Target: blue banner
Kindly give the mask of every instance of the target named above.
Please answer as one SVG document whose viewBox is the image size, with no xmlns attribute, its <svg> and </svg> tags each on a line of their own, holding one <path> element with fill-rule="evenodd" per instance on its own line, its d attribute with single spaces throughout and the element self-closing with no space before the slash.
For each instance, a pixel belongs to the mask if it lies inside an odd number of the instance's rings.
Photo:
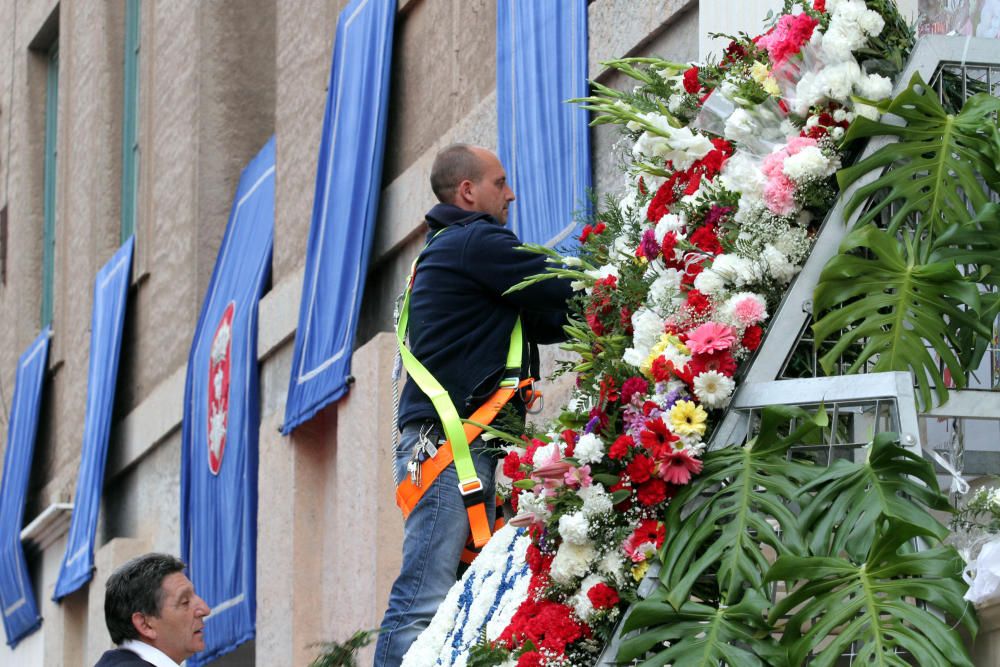
<svg viewBox="0 0 1000 667">
<path fill-rule="evenodd" d="M 205 650 L 186 661 L 189 667 L 204 665 L 255 637 L 258 442 L 260 421 L 257 346 L 258 303 L 270 273 L 273 238 L 275 171 L 275 141 L 273 137 L 242 172 L 228 223 L 195 332 L 188 361 L 182 431 L 181 482 L 181 550 L 196 590 L 213 610 L 205 623 Z"/>
<path fill-rule="evenodd" d="M 375 227 L 380 190 L 386 126 L 396 0 L 352 0 L 339 15 L 319 156 L 313 213 L 307 250 L 303 289 L 282 432 L 286 434 L 346 393 L 357 323 Z"/>
<path fill-rule="evenodd" d="M 38 419 L 51 329 L 47 326 L 21 356 L 18 363 L 12 404 L 10 412 L 2 481 L 0 485 L 0 606 L 8 645 L 13 647 L 40 627 L 42 621 L 34 595 L 20 536 L 38 425 Z"/>
<path fill-rule="evenodd" d="M 87 397 L 81 458 L 71 522 L 66 550 L 52 599 L 57 601 L 77 590 L 91 580 L 94 567 L 94 544 L 103 486 L 112 415 L 133 252 L 134 238 L 129 238 L 98 273 L 94 287 Z"/>
<path fill-rule="evenodd" d="M 562 247 L 574 247 L 577 219 L 590 209 L 589 194 L 591 175 L 588 112 L 565 100 L 589 96 L 588 80 L 587 0 L 562 0 L 558 2 L 539 2 L 535 0 L 499 0 L 497 6 L 497 98 L 499 155 L 517 198 L 508 215 L 511 228 L 522 241 Z"/>
</svg>

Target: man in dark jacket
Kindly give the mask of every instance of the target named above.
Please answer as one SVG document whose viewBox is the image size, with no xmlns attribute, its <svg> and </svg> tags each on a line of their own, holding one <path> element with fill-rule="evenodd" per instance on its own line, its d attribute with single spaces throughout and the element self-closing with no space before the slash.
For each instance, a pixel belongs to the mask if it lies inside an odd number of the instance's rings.
<svg viewBox="0 0 1000 667">
<path fill-rule="evenodd" d="M 439 152 L 432 167 L 431 186 L 440 203 L 427 212 L 428 244 L 421 254 L 411 291 L 409 317 L 409 348 L 428 371 L 446 389 L 461 418 L 468 418 L 497 388 L 505 369 L 512 330 L 519 316 L 528 342 L 523 352 L 522 377 L 537 363 L 537 344 L 563 341 L 570 287 L 567 280 L 549 279 L 506 295 L 507 290 L 528 277 L 546 272 L 545 257 L 518 249 L 522 242 L 506 226 L 508 207 L 515 199 L 499 159 L 485 148 L 456 143 Z M 375 667 L 396 667 L 416 637 L 427 626 L 452 585 L 469 532 L 469 522 L 452 463 L 426 489 L 405 523 L 402 569 L 393 587 L 376 648 Z M 444 434 L 431 401 L 411 379 L 402 392 L 398 425 L 402 431 L 395 457 L 397 481 L 405 476 L 415 449 L 440 440 Z M 497 455 L 479 439 L 469 444 L 475 467 L 487 500 L 487 516 L 492 516 Z M 523 414 L 524 406 L 516 401 L 513 407 Z"/>
<path fill-rule="evenodd" d="M 114 572 L 107 582 L 105 600 L 105 619 L 111 638 L 118 648 L 106 652 L 94 667 L 176 667 L 189 657 L 204 649 L 204 620 L 210 613 L 209 607 L 195 592 L 192 584 L 184 574 L 185 564 L 174 556 L 152 553 L 133 559 Z"/>
</svg>

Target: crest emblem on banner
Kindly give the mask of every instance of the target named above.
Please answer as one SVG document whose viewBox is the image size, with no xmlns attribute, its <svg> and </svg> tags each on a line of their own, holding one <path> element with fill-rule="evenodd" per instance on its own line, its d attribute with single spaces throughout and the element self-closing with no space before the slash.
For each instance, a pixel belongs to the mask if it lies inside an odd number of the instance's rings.
<svg viewBox="0 0 1000 667">
<path fill-rule="evenodd" d="M 210 353 L 208 375 L 208 462 L 211 472 L 216 475 L 219 473 L 227 439 L 231 359 L 232 323 L 236 302 L 231 301 L 227 306 L 217 326 L 212 342 Z"/>
</svg>

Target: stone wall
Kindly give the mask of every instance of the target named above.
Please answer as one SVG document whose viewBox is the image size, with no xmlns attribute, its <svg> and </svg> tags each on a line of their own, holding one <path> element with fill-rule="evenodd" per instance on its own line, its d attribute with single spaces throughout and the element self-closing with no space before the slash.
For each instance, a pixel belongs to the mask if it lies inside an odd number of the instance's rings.
<svg viewBox="0 0 1000 667">
<path fill-rule="evenodd" d="M 136 552 L 179 549 L 179 453 L 185 366 L 191 339 L 242 168 L 272 134 L 278 135 L 273 286 L 261 303 L 259 346 L 261 377 L 257 641 L 219 664 L 307 664 L 313 642 L 344 637 L 355 629 L 378 625 L 397 564 L 401 521 L 393 502 L 389 455 L 391 424 L 392 303 L 424 236 L 422 213 L 434 203 L 427 182 L 433 154 L 458 139 L 496 147 L 495 3 L 484 0 L 399 0 L 386 157 L 377 230 L 353 367 L 356 383 L 348 396 L 285 439 L 276 430 L 282 422 L 316 175 L 316 164 L 336 18 L 347 0 L 147 0 L 142 4 L 140 64 L 140 177 L 134 277 L 129 300 L 93 583 L 61 604 L 49 601 L 66 538 L 30 555 L 45 624 L 14 651 L 0 647 L 0 664 L 88 666 L 110 644 L 102 620 L 103 582 L 114 568 Z M 54 502 L 73 498 L 83 429 L 93 277 L 119 244 L 124 2 L 13 0 L 0 5 L 0 208 L 8 206 L 7 282 L 0 286 L 0 404 L 8 411 L 17 357 L 39 329 L 46 47 L 58 36 L 60 55 L 55 331 L 27 520 Z M 692 0 L 659 0 L 638 5 L 630 0 L 594 0 L 590 5 L 590 76 L 615 83 L 601 59 L 653 52 L 678 61 L 697 56 L 697 3 Z M 615 189 L 612 130 L 593 132 L 597 189 Z M 552 413 L 568 389 L 565 384 L 546 399 Z"/>
</svg>

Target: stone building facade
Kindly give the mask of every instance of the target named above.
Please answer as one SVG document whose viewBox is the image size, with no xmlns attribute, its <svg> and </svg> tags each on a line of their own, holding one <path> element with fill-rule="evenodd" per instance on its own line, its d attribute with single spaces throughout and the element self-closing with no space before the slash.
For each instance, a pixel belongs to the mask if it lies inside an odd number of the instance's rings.
<svg viewBox="0 0 1000 667">
<path fill-rule="evenodd" d="M 110 571 L 132 556 L 150 549 L 178 553 L 181 418 L 186 359 L 241 170 L 273 133 L 278 138 L 272 286 L 260 304 L 261 401 L 256 639 L 215 665 L 306 665 L 316 651 L 309 645 L 377 626 L 398 564 L 401 520 L 393 502 L 389 453 L 391 434 L 392 303 L 411 262 L 423 243 L 422 213 L 434 203 L 427 179 L 435 151 L 458 139 L 496 147 L 496 6 L 491 0 L 398 0 L 388 131 L 379 216 L 353 365 L 356 381 L 349 395 L 285 438 L 280 435 L 303 273 L 333 36 L 343 0 L 140 0 L 138 7 L 135 215 L 136 256 L 128 304 L 97 547 L 97 571 L 91 584 L 57 604 L 50 600 L 65 546 L 68 513 L 51 509 L 27 546 L 44 626 L 12 650 L 0 646 L 0 665 L 85 666 L 111 645 L 103 620 L 103 585 Z M 83 435 L 93 277 L 121 242 L 123 200 L 126 19 L 131 0 L 3 0 L 0 4 L 0 414 L 4 439 L 18 355 L 40 330 L 46 280 L 50 281 L 53 337 L 25 521 L 73 498 Z M 598 63 L 607 58 L 654 53 L 675 61 L 696 60 L 707 20 L 725 15 L 725 0 L 592 0 L 589 6 L 590 77 L 614 86 L 615 78 Z M 592 135 L 596 189 L 605 192 L 617 186 L 615 131 L 603 128 Z M 46 272 L 45 218 L 54 222 L 52 265 Z M 59 70 L 52 86 L 53 57 Z"/>
</svg>

